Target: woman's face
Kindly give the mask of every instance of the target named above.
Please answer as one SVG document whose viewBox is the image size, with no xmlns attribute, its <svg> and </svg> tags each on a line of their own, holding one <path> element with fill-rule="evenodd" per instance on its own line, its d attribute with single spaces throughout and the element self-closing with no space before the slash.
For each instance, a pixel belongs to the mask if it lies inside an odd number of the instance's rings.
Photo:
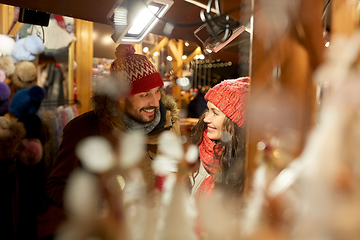
<svg viewBox="0 0 360 240">
<path fill-rule="evenodd" d="M 219 140 L 221 137 L 222 128 L 226 117 L 225 114 L 220 111 L 214 104 L 209 101 L 207 102 L 208 114 L 207 112 L 205 119 L 204 117 L 204 121 L 207 125 L 207 131 L 208 129 L 207 136 L 212 140 Z"/>
</svg>

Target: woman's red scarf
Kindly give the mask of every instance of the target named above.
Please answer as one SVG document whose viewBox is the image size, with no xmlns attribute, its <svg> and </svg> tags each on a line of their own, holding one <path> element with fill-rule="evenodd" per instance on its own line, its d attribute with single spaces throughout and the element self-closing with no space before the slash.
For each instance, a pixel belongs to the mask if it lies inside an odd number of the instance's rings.
<svg viewBox="0 0 360 240">
<path fill-rule="evenodd" d="M 200 185 L 196 193 L 195 198 L 202 197 L 209 197 L 212 192 L 215 186 L 214 176 L 216 171 L 220 168 L 220 164 L 219 160 L 214 158 L 214 150 L 216 146 L 216 145 L 212 140 L 208 138 L 207 134 L 207 130 L 204 130 L 202 141 L 199 146 L 199 151 L 200 159 L 203 165 L 206 170 L 210 175 L 205 179 L 203 181 Z"/>
</svg>

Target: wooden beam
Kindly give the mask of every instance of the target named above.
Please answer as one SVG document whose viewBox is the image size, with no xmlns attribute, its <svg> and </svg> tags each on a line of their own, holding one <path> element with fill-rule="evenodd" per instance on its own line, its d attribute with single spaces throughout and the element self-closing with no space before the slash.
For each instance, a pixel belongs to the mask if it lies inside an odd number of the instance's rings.
<svg viewBox="0 0 360 240">
<path fill-rule="evenodd" d="M 163 48 L 168 45 L 169 41 L 170 40 L 166 37 L 164 37 L 159 43 L 146 54 L 146 55 L 149 59 L 154 53 L 154 52 L 159 51 Z"/>
<path fill-rule="evenodd" d="M 177 77 L 182 77 L 183 61 L 182 57 L 183 53 L 183 40 L 179 40 L 177 41 L 173 39 L 169 41 L 168 45 L 171 52 L 174 57 L 174 58 L 172 62 L 173 70 L 174 74 L 173 75 Z M 177 85 L 175 81 L 173 81 L 174 86 L 173 91 L 173 95 L 177 103 L 179 110 L 181 107 L 181 87 Z"/>
<path fill-rule="evenodd" d="M 197 47 L 183 62 L 186 64 L 190 63 L 194 58 L 195 56 L 201 53 L 201 47 Z"/>
<path fill-rule="evenodd" d="M 142 54 L 143 51 L 142 48 L 143 50 L 142 46 L 142 42 L 138 43 L 140 44 L 133 44 L 133 45 L 135 49 L 135 53 L 138 54 Z"/>
<path fill-rule="evenodd" d="M 12 28 L 8 34 L 8 35 L 12 37 L 16 35 L 23 25 L 24 24 L 20 22 L 16 22 L 14 26 Z"/>
<path fill-rule="evenodd" d="M 93 24 L 92 22 L 76 19 L 75 20 L 75 34 L 77 39 L 75 43 L 75 47 L 77 67 L 75 77 L 76 75 L 77 98 L 82 105 L 78 107 L 79 111 L 79 114 L 81 114 L 90 110 L 91 110 L 90 99 L 92 95 L 93 76 L 92 74 L 93 52 L 93 42 L 92 38 L 93 28 Z"/>
</svg>

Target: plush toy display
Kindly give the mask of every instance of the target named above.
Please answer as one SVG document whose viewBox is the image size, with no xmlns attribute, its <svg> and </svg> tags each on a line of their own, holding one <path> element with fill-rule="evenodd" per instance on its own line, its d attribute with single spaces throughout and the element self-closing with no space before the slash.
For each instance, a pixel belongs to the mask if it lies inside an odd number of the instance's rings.
<svg viewBox="0 0 360 240">
<path fill-rule="evenodd" d="M 2 228 L 2 239 L 36 239 L 36 217 L 39 212 L 43 211 L 42 209 L 45 193 L 45 188 L 46 178 L 44 165 L 42 160 L 43 154 L 40 139 L 34 138 L 28 138 L 28 133 L 32 131 L 32 126 L 27 126 L 23 123 L 13 118 L 0 117 L 0 189 L 2 196 L 0 199 L 0 221 L 4 224 Z M 38 117 L 34 114 L 33 117 Z"/>
<path fill-rule="evenodd" d="M 10 93 L 10 89 L 6 83 L 2 82 L 0 82 L 0 116 L 4 116 L 5 114 L 9 112 L 10 100 L 9 101 Z"/>
<path fill-rule="evenodd" d="M 10 89 L 6 83 L 4 83 L 6 76 L 5 77 L 5 72 L 2 70 L 0 70 L 0 116 L 2 116 L 6 114 L 9 110 L 10 100 L 9 101 L 10 93 Z"/>
<path fill-rule="evenodd" d="M 15 93 L 11 102 L 10 107 L 10 113 L 12 113 L 16 118 L 20 118 L 25 116 L 28 114 L 36 114 L 40 107 L 41 103 L 45 96 L 45 92 L 44 91 L 41 87 L 37 86 L 32 86 L 34 87 L 22 89 Z"/>
<path fill-rule="evenodd" d="M 12 83 L 18 88 L 29 88 L 36 85 L 37 83 L 37 70 L 35 64 L 32 62 L 26 61 L 22 61 L 15 64 L 15 70 L 11 77 Z"/>
<path fill-rule="evenodd" d="M 0 162 L 3 170 L 7 171 L 10 169 L 4 169 L 7 167 L 11 167 L 15 163 L 15 159 L 17 144 L 25 137 L 26 133 L 23 123 L 18 122 L 14 119 L 11 120 L 5 117 L 0 117 Z"/>
<path fill-rule="evenodd" d="M 15 70 L 15 66 L 13 61 L 11 57 L 2 55 L 0 58 L 0 70 L 3 70 L 5 73 L 6 77 L 10 77 L 14 72 Z"/>
<path fill-rule="evenodd" d="M 11 54 L 12 58 L 15 63 L 22 61 L 34 61 L 37 55 L 44 51 L 45 47 L 43 41 L 38 37 L 34 35 L 31 35 L 21 39 L 15 42 L 15 45 Z"/>
<path fill-rule="evenodd" d="M 1 41 L 0 50 L 0 57 L 3 56 L 10 56 L 14 48 L 15 42 L 14 40 L 6 35 L 0 34 L 0 43 Z"/>
</svg>

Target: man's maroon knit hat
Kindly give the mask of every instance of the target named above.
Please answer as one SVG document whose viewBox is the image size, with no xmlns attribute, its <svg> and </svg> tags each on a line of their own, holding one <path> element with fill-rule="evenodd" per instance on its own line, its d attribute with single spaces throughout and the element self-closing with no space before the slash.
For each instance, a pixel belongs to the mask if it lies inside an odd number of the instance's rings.
<svg viewBox="0 0 360 240">
<path fill-rule="evenodd" d="M 205 100 L 212 103 L 218 108 L 229 118 L 240 127 L 244 124 L 245 118 L 246 106 L 249 88 L 249 78 L 247 77 L 231 80 L 224 80 L 220 83 L 209 89 L 209 90 L 205 96 Z"/>
<path fill-rule="evenodd" d="M 126 81 L 131 84 L 131 95 L 150 90 L 150 89 L 162 86 L 164 85 L 160 74 L 156 70 L 153 64 L 143 55 L 135 54 L 135 50 L 133 46 L 129 44 L 119 44 L 116 49 L 115 54 L 116 58 L 111 65 L 110 71 L 112 77 L 117 78 L 125 78 Z"/>
</svg>

